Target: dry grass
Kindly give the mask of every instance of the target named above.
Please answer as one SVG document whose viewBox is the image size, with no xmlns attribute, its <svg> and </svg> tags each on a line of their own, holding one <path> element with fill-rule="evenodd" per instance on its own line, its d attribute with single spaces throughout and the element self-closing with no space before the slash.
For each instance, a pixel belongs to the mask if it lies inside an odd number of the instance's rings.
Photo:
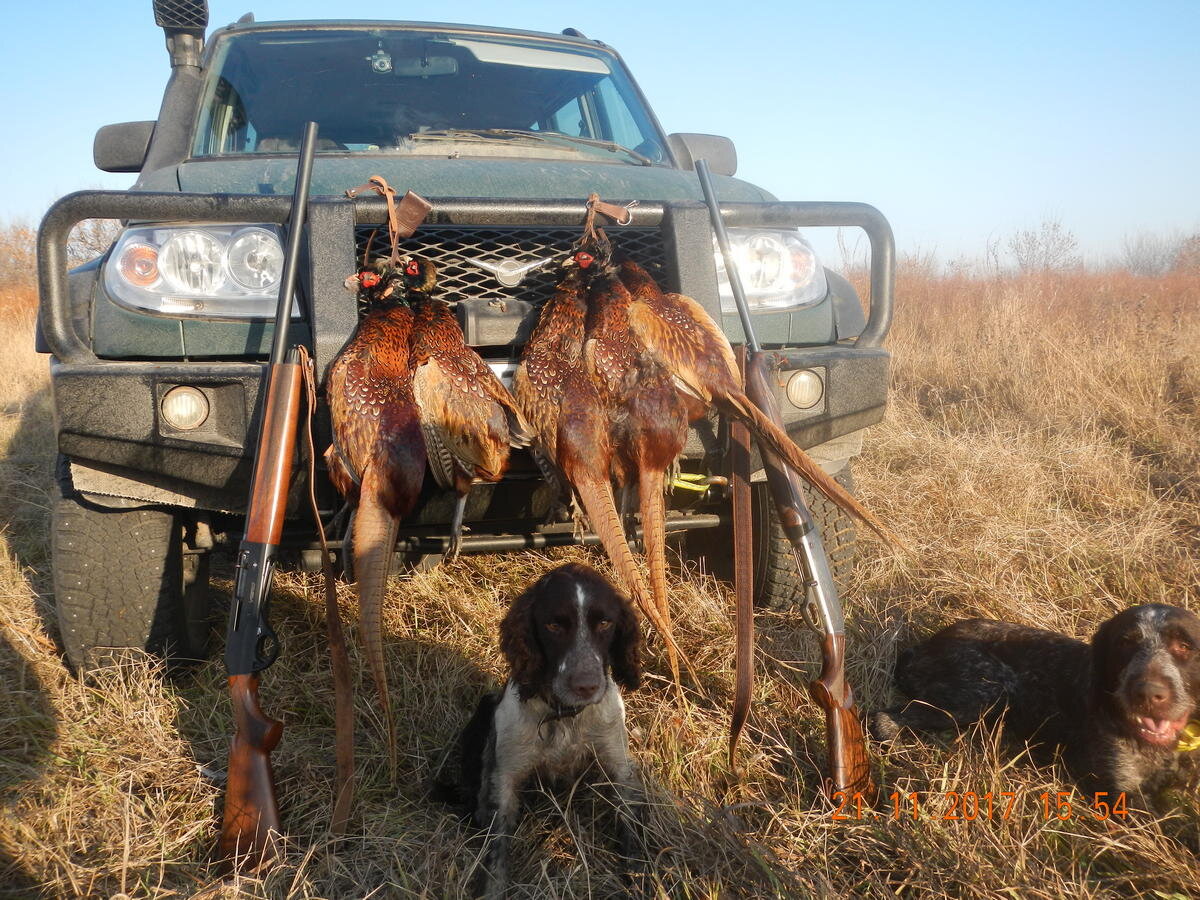
<svg viewBox="0 0 1200 900">
<path fill-rule="evenodd" d="M 82 685 L 67 675 L 48 636 L 45 531 L 51 437 L 42 362 L 28 350 L 29 321 L 8 316 L 0 330 L 0 603 L 0 896 L 267 897 L 457 896 L 479 848 L 471 831 L 426 798 L 429 779 L 480 690 L 501 676 L 495 625 L 512 590 L 572 551 L 475 558 L 394 583 L 385 625 L 402 751 L 401 782 L 390 785 L 373 694 L 358 656 L 360 795 L 352 836 L 338 844 L 325 830 L 331 809 L 332 709 L 317 582 L 298 576 L 281 578 L 274 610 L 286 652 L 264 679 L 264 707 L 286 721 L 285 739 L 274 757 L 288 843 L 287 859 L 265 879 L 223 883 L 209 861 L 230 723 L 218 660 L 175 683 L 146 663 L 108 672 L 98 685 Z M 867 709 L 886 703 L 894 651 L 930 628 L 965 615 L 994 615 L 1083 635 L 1121 605 L 1162 600 L 1200 609 L 1200 449 L 1200 322 L 1196 281 L 1085 274 L 973 280 L 923 275 L 901 279 L 893 401 L 888 420 L 873 429 L 856 473 L 861 493 L 912 545 L 913 555 L 898 559 L 864 540 L 859 582 L 848 598 L 853 683 Z M 922 792 L 923 818 L 836 822 L 817 793 L 823 724 L 802 686 L 814 670 L 815 645 L 796 615 L 762 614 L 760 677 L 741 779 L 731 774 L 723 757 L 732 684 L 729 597 L 721 585 L 688 571 L 672 582 L 682 644 L 708 678 L 686 705 L 672 702 L 659 679 L 629 699 L 637 753 L 653 788 L 656 870 L 665 896 L 921 895 L 939 897 L 1186 896 L 1200 883 L 1200 803 L 1181 796 L 1176 815 L 1115 828 L 1083 818 L 1046 821 L 1037 795 L 1063 787 L 1060 772 L 1034 768 L 989 732 L 898 748 L 877 759 L 885 791 Z M 515 873 L 519 896 L 608 897 L 620 892 L 603 802 L 588 795 L 561 816 L 548 796 L 521 827 Z M 1020 802 L 1006 821 L 943 821 L 941 791 L 1017 792 Z M 345 619 L 354 618 L 352 592 L 343 590 Z"/>
</svg>

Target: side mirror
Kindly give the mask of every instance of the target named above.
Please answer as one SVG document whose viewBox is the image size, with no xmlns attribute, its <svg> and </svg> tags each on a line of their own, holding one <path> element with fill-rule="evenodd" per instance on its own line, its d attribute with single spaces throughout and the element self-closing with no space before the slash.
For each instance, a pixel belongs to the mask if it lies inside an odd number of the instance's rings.
<svg viewBox="0 0 1200 900">
<path fill-rule="evenodd" d="M 667 136 L 670 149 L 682 168 L 692 170 L 696 159 L 706 159 L 713 174 L 732 176 L 737 170 L 737 156 L 735 146 L 729 138 L 716 135 L 693 133 L 672 133 Z"/>
<path fill-rule="evenodd" d="M 94 140 L 93 153 L 95 165 L 102 171 L 117 173 L 139 173 L 145 160 L 156 122 L 152 121 L 142 121 L 114 124 L 101 127 L 97 132 Z"/>
</svg>

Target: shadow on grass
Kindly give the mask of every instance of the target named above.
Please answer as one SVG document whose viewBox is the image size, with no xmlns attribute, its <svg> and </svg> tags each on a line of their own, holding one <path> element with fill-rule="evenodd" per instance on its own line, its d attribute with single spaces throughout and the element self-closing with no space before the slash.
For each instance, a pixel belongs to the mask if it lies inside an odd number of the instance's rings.
<svg viewBox="0 0 1200 900">
<path fill-rule="evenodd" d="M 18 419 L 14 428 L 0 416 L 0 530 L 17 564 L 38 596 L 37 608 L 49 635 L 57 640 L 57 628 L 53 621 L 49 572 L 49 515 L 53 497 L 55 448 L 54 439 L 52 399 L 48 385 L 0 411 Z"/>
<path fill-rule="evenodd" d="M 0 731 L 0 815 L 8 816 L 7 807 L 15 805 L 15 789 L 24 784 L 37 780 L 50 757 L 50 748 L 59 733 L 51 702 L 26 658 L 0 633 L 0 686 L 0 720 L 6 724 Z M 18 848 L 0 846 L 0 897 L 27 897 L 35 893 L 40 883 L 13 854 Z"/>
<path fill-rule="evenodd" d="M 50 443 L 52 433 L 49 388 L 45 387 L 0 410 L 0 447 L 5 451 L 0 458 L 0 548 L 10 559 L 0 561 L 5 579 L 14 582 L 0 609 L 8 627 L 14 630 L 28 625 L 28 612 L 17 607 L 27 595 L 21 588 L 27 586 L 38 593 L 34 604 L 43 627 L 49 624 L 46 599 L 48 494 L 53 457 Z M 0 630 L 0 732 L 0 815 L 9 816 L 18 787 L 38 779 L 50 756 L 50 747 L 59 733 L 53 706 L 32 664 Z M 0 846 L 0 897 L 27 897 L 41 886 L 15 856 L 20 848 Z"/>
</svg>

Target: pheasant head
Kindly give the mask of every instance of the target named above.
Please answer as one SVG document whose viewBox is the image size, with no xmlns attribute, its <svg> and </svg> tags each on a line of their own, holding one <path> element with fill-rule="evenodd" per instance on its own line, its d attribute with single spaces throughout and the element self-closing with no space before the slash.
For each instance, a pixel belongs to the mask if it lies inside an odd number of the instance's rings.
<svg viewBox="0 0 1200 900">
<path fill-rule="evenodd" d="M 567 269 L 575 268 L 588 278 L 612 269 L 612 246 L 604 232 L 597 229 L 595 237 L 585 237 L 576 243 L 562 264 Z"/>
<path fill-rule="evenodd" d="M 355 293 L 359 303 L 368 307 L 384 303 L 395 303 L 402 299 L 404 285 L 402 272 L 394 267 L 387 260 L 379 259 L 364 266 L 345 280 L 344 286 L 348 291 Z"/>
<path fill-rule="evenodd" d="M 437 281 L 437 267 L 431 260 L 417 256 L 410 256 L 402 260 L 400 271 L 406 293 L 429 296 L 434 292 Z"/>
</svg>

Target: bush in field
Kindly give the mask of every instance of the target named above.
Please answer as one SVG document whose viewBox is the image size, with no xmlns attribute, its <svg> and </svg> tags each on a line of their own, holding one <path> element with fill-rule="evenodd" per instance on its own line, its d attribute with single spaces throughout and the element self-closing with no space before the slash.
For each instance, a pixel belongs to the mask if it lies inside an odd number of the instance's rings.
<svg viewBox="0 0 1200 900">
<path fill-rule="evenodd" d="M 1058 218 L 1047 218 L 1035 229 L 1021 230 L 1010 237 L 1008 243 L 1009 249 L 1019 270 L 1023 272 L 1044 272 L 1078 267 L 1081 262 L 1078 252 L 1078 241 L 1072 232 L 1064 227 Z"/>
<path fill-rule="evenodd" d="M 20 222 L 0 226 L 0 317 L 6 318 L 29 311 L 36 302 L 36 267 L 34 249 L 35 231 Z"/>
<path fill-rule="evenodd" d="M 34 247 L 35 233 L 33 229 L 22 223 L 8 223 L 0 227 L 0 289 L 9 290 L 33 286 L 36 282 L 36 273 Z"/>
<path fill-rule="evenodd" d="M 119 221 L 108 219 L 86 219 L 74 227 L 68 241 L 67 252 L 69 265 L 79 265 L 104 254 L 115 240 L 120 231 Z"/>
<path fill-rule="evenodd" d="M 20 221 L 0 225 L 0 317 L 31 313 L 37 302 L 36 230 Z M 70 266 L 80 265 L 105 253 L 120 231 L 118 221 L 103 219 L 88 219 L 78 224 L 72 231 L 67 243 L 67 259 Z"/>
<path fill-rule="evenodd" d="M 1181 242 L 1173 264 L 1172 271 L 1186 275 L 1200 276 L 1200 234 L 1195 234 Z"/>
<path fill-rule="evenodd" d="M 1132 274 L 1153 277 L 1161 276 L 1172 270 L 1184 242 L 1183 238 L 1178 234 L 1165 235 L 1142 231 L 1134 235 L 1126 235 L 1122 242 L 1121 258 L 1125 268 Z"/>
</svg>

